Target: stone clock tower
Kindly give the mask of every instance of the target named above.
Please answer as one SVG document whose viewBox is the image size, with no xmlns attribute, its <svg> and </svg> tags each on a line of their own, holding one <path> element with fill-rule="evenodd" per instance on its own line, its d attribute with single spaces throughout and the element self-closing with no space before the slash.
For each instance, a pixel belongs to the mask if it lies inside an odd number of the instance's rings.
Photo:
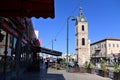
<svg viewBox="0 0 120 80">
<path fill-rule="evenodd" d="M 88 39 L 88 23 L 86 19 L 83 14 L 82 9 L 83 8 L 80 8 L 80 12 L 77 18 L 76 23 L 76 49 L 78 64 L 79 62 L 80 66 L 83 66 L 86 61 L 88 61 L 89 63 L 90 57 L 90 43 Z"/>
</svg>

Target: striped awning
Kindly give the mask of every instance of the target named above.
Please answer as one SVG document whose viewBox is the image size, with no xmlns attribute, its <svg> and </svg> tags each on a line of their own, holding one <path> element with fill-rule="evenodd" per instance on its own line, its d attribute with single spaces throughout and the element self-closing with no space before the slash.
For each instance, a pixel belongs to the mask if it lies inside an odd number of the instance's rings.
<svg viewBox="0 0 120 80">
<path fill-rule="evenodd" d="M 0 0 L 0 16 L 9 17 L 14 17 L 18 16 L 25 17 L 35 17 L 40 18 L 38 17 L 49 18 L 47 17 L 53 18 L 55 17 L 54 10 L 54 0 Z"/>
</svg>

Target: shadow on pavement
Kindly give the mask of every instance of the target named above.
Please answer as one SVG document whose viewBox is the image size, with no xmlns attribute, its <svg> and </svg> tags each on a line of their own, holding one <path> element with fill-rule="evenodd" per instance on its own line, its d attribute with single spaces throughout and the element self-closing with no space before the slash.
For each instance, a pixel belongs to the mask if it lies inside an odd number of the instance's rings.
<svg viewBox="0 0 120 80">
<path fill-rule="evenodd" d="M 46 69 L 44 65 L 42 65 L 44 66 L 40 68 L 40 71 L 37 71 L 25 72 L 21 75 L 21 80 L 65 80 L 64 76 L 62 75 L 64 74 L 57 74 L 51 73 L 47 73 L 48 70 Z"/>
<path fill-rule="evenodd" d="M 28 72 L 30 73 L 25 73 L 21 76 L 21 80 L 41 80 L 41 77 L 39 72 Z"/>
<path fill-rule="evenodd" d="M 47 80 L 65 80 L 65 79 L 63 75 L 64 74 L 47 74 L 46 77 Z M 41 80 L 42 80 L 42 79 L 41 78 Z M 43 80 L 44 80 L 44 79 L 43 78 Z"/>
<path fill-rule="evenodd" d="M 65 80 L 64 76 L 62 75 L 64 74 L 50 74 L 52 73 L 46 74 L 41 74 L 38 72 L 33 72 L 31 73 L 27 73 L 22 76 L 20 77 L 22 77 L 21 80 Z"/>
</svg>

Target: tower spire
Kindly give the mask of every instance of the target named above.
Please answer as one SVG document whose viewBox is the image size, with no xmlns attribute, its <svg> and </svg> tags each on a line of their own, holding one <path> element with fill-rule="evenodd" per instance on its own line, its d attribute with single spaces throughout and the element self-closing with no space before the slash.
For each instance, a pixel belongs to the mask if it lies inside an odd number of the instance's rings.
<svg viewBox="0 0 120 80">
<path fill-rule="evenodd" d="M 87 22 L 86 18 L 84 17 L 82 7 L 79 8 L 80 12 L 77 18 L 77 21 L 80 22 Z"/>
<path fill-rule="evenodd" d="M 80 15 L 78 16 L 83 16 L 82 7 L 80 7 Z"/>
</svg>

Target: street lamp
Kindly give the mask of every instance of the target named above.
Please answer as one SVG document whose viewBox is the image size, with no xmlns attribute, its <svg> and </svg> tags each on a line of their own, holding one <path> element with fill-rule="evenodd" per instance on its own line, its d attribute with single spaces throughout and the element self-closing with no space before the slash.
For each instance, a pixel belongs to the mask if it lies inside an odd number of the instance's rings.
<svg viewBox="0 0 120 80">
<path fill-rule="evenodd" d="M 66 66 L 66 70 L 68 73 L 69 69 L 68 60 L 69 46 L 69 23 L 68 25 L 70 17 L 72 20 L 76 20 L 77 19 L 73 17 L 75 16 L 69 16 L 67 19 L 67 30 L 66 28 L 67 32 L 67 33 L 66 37 L 67 35 L 66 43 L 66 54 L 67 52 L 66 59 L 67 64 Z"/>
<path fill-rule="evenodd" d="M 52 55 L 53 53 L 53 49 L 54 41 L 56 41 L 56 39 L 52 39 Z"/>
</svg>

